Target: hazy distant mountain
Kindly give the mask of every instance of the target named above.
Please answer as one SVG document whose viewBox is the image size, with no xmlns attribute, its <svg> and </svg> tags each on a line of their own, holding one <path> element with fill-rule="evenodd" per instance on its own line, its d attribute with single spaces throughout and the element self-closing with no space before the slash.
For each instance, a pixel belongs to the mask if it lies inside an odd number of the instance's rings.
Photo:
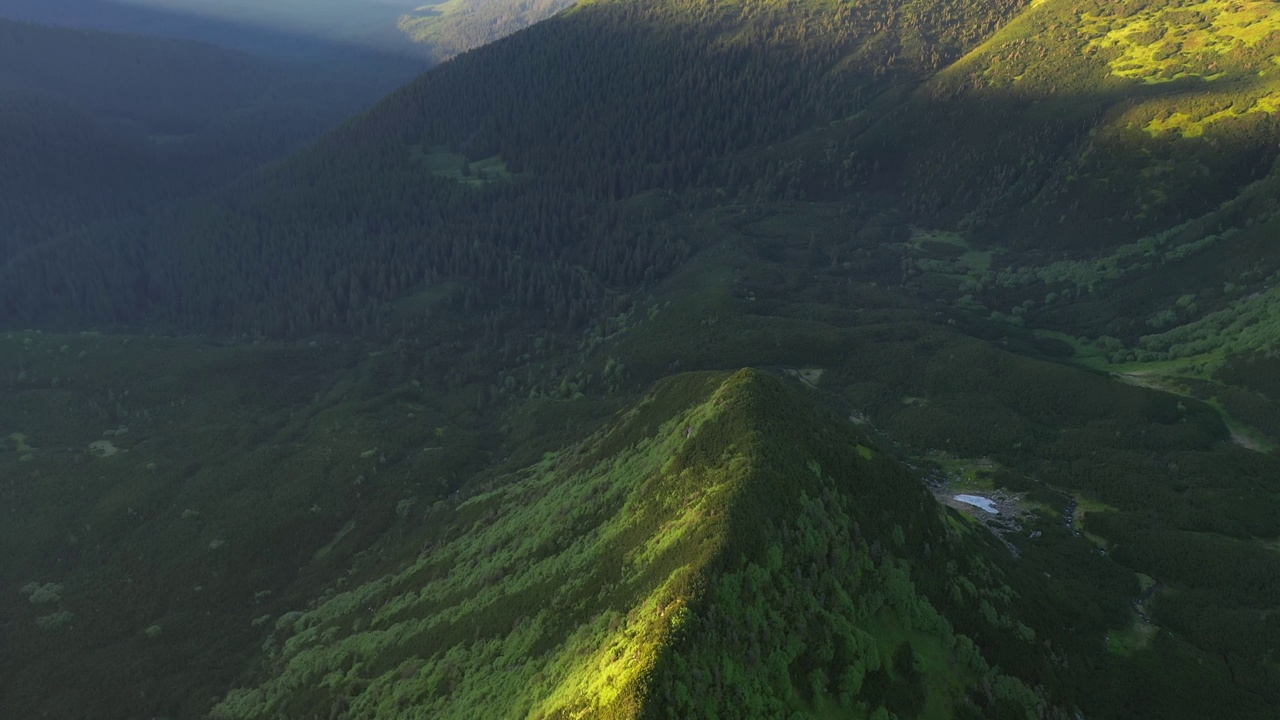
<svg viewBox="0 0 1280 720">
<path fill-rule="evenodd" d="M 5 259 L 17 249 L 89 221 L 133 214 L 147 207 L 223 183 L 269 159 L 280 156 L 355 113 L 414 72 L 414 65 L 392 61 L 348 63 L 342 58 L 306 64 L 280 62 L 196 42 L 52 27 L 0 19 L 0 109 L 6 129 L 0 140 L 6 171 L 0 178 L 0 219 Z"/>
<path fill-rule="evenodd" d="M 331 55 L 342 48 L 336 44 L 299 33 L 291 33 L 274 28 L 262 27 L 175 9 L 163 10 L 126 2 L 113 2 L 109 0 L 0 0 L 0 17 L 82 29 L 93 29 L 122 33 L 193 40 L 274 57 L 314 57 L 318 54 Z"/>
<path fill-rule="evenodd" d="M 223 0 L 0 0 L 0 16 L 69 26 L 200 40 L 255 53 L 291 57 L 309 57 L 321 53 L 369 51 L 409 54 L 435 62 L 489 42 L 535 23 L 572 4 L 571 0 L 455 0 L 443 3 L 414 0 L 272 0 L 268 2 L 227 2 Z"/>
</svg>

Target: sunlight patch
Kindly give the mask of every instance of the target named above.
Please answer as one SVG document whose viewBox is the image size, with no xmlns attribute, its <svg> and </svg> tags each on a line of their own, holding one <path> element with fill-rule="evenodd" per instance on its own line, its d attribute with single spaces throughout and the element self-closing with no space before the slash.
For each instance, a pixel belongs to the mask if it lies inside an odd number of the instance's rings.
<svg viewBox="0 0 1280 720">
<path fill-rule="evenodd" d="M 1150 9 L 1125 18 L 1115 14 L 1095 15 L 1087 12 L 1081 15 L 1081 32 L 1088 40 L 1084 49 L 1088 53 L 1114 49 L 1120 52 L 1108 62 L 1113 74 L 1150 84 L 1163 83 L 1186 78 L 1216 79 L 1222 75 L 1218 67 L 1218 61 L 1235 64 L 1239 54 L 1266 41 L 1280 29 L 1280 8 L 1275 3 L 1256 0 L 1207 0 L 1201 3 Z"/>
<path fill-rule="evenodd" d="M 1158 115 L 1144 126 L 1143 130 L 1152 136 L 1168 132 L 1179 132 L 1184 138 L 1201 137 L 1209 126 L 1225 120 L 1255 113 L 1275 114 L 1280 111 L 1280 88 L 1273 88 L 1269 93 L 1243 103 L 1238 101 L 1233 103 L 1225 100 L 1221 101 L 1228 107 L 1199 117 L 1183 112 L 1176 112 Z"/>
</svg>

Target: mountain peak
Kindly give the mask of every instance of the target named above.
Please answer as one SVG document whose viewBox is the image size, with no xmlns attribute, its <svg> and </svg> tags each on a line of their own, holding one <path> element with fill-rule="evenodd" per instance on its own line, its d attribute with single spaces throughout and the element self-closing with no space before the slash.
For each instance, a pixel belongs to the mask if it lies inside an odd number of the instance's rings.
<svg viewBox="0 0 1280 720">
<path fill-rule="evenodd" d="M 978 708 L 959 691 L 981 679 L 998 677 L 968 639 L 961 639 L 913 584 L 908 558 L 918 549 L 948 557 L 942 510 L 902 467 L 871 452 L 855 428 L 818 407 L 805 391 L 757 370 L 673 376 L 594 438 L 551 455 L 494 489 L 431 508 L 423 554 L 400 569 L 355 587 L 341 588 L 309 610 L 286 614 L 274 622 L 257 684 L 229 694 L 212 714 L 217 718 L 305 715 L 337 703 L 351 717 L 372 717 L 408 706 L 432 716 L 631 717 L 702 716 L 733 711 L 768 717 L 790 708 L 884 706 L 904 717 L 926 708 Z M 925 681 L 936 669 L 918 653 L 949 656 L 961 666 Z M 1017 679 L 1004 678 L 1026 703 L 1044 703 Z M 309 690 L 322 684 L 331 690 L 319 701 Z"/>
</svg>

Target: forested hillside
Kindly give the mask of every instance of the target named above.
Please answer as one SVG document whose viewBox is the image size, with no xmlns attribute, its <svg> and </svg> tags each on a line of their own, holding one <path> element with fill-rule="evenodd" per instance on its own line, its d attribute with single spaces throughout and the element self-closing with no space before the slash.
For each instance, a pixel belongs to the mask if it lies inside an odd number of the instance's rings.
<svg viewBox="0 0 1280 720">
<path fill-rule="evenodd" d="M 33 255 L 2 270 L 5 315 L 29 323 L 55 315 L 93 322 L 152 322 L 159 328 L 273 336 L 378 325 L 380 306 L 412 289 L 446 279 L 467 278 L 470 305 L 501 303 L 545 312 L 562 325 L 582 325 L 590 316 L 615 306 L 616 293 L 660 276 L 681 259 L 691 243 L 658 227 L 623 224 L 626 198 L 642 215 L 645 202 L 706 205 L 721 182 L 734 189 L 746 181 L 725 158 L 855 114 L 895 83 L 913 82 L 978 40 L 1017 8 L 1016 2 L 950 7 L 955 17 L 935 28 L 928 25 L 930 3 L 903 7 L 887 2 L 841 8 L 608 2 L 589 5 L 445 65 L 395 94 L 361 121 L 347 126 L 210 213 L 154 222 L 138 241 L 148 248 L 148 266 L 123 265 L 108 244 L 85 236 L 73 264 Z M 90 299 L 43 291 L 49 282 L 104 288 Z M 465 163 L 493 158 L 494 168 L 461 178 Z M 773 176 L 752 179 L 765 196 L 774 196 Z M 594 61 L 579 67 L 572 59 L 585 53 Z"/>
<path fill-rule="evenodd" d="M 73 87 L 11 90 L 23 111 L 0 121 L 39 141 L 2 144 L 30 179 L 0 193 L 23 223 L 48 237 L 76 201 L 89 211 L 49 242 L 11 233 L 0 282 L 0 495 L 12 521 L 0 526 L 0 641 L 0 714 L 257 717 L 646 717 L 1272 719 L 1280 712 L 1280 346 L 1279 5 L 1259 0 L 866 0 L 851 3 L 594 0 L 436 67 L 291 157 L 182 202 L 147 205 L 151 168 L 175 157 L 156 138 L 101 119 L 115 96 Z M 138 100 L 149 125 L 188 110 Z M 242 89 L 269 114 L 277 106 L 249 75 Z M 103 189 L 80 166 L 120 179 Z"/>
<path fill-rule="evenodd" d="M 896 141 L 868 159 L 888 172 L 869 173 L 873 183 L 892 177 L 912 194 L 911 209 L 933 222 L 959 224 L 995 244 L 1024 248 L 1031 237 L 1054 250 L 1091 249 L 1171 228 L 1212 211 L 1269 172 L 1277 156 L 1276 62 L 1280 47 L 1280 12 L 1270 2 L 1065 2 L 1050 0 L 1037 5 L 996 34 L 982 49 L 946 70 L 917 91 L 910 104 L 872 133 Z M 944 122 L 931 107 L 951 108 Z M 996 121 L 1005 131 L 995 137 L 989 131 Z"/>
</svg>

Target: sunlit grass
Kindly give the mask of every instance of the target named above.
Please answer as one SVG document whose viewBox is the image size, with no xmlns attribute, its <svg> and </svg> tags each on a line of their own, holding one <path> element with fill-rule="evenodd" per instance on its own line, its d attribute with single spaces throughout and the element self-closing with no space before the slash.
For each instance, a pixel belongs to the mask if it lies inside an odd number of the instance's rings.
<svg viewBox="0 0 1280 720">
<path fill-rule="evenodd" d="M 1280 30 L 1280 10 L 1274 3 L 1254 0 L 1208 0 L 1195 4 L 1165 3 L 1125 17 L 1120 14 L 1082 14 L 1080 33 L 1088 39 L 1087 50 L 1116 50 L 1119 54 L 1109 62 L 1113 74 L 1147 83 L 1161 83 L 1187 77 L 1198 77 L 1211 80 L 1220 77 L 1214 61 L 1258 44 Z"/>
<path fill-rule="evenodd" d="M 1153 85 L 1194 78 L 1218 84 L 1228 78 L 1248 80 L 1248 86 L 1214 87 L 1222 96 L 1207 96 L 1194 103 L 1184 102 L 1176 109 L 1159 111 L 1142 128 L 1151 135 L 1174 131 L 1187 138 L 1202 136 L 1209 127 L 1228 119 L 1255 113 L 1275 113 L 1280 105 L 1280 86 L 1269 77 L 1274 73 L 1274 58 L 1251 58 L 1250 51 L 1266 42 L 1272 42 L 1280 28 L 1280 9 L 1272 2 L 1210 0 L 1193 4 L 1167 3 L 1127 16 L 1116 14 L 1081 14 L 1080 34 L 1087 39 L 1086 52 L 1111 54 L 1108 64 L 1112 75 Z"/>
</svg>

